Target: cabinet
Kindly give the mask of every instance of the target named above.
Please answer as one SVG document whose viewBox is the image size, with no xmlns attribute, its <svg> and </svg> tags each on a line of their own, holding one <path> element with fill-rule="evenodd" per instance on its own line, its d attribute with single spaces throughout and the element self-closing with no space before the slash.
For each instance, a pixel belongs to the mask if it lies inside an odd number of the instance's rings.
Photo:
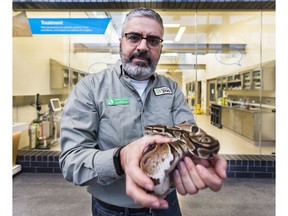
<svg viewBox="0 0 288 216">
<path fill-rule="evenodd" d="M 216 91 L 215 87 L 216 89 L 216 85 L 215 81 L 211 81 L 210 83 L 209 81 L 209 101 L 211 101 L 215 102 L 216 100 L 216 95 L 215 97 L 216 93 Z"/>
<path fill-rule="evenodd" d="M 259 76 L 260 70 L 258 70 L 252 71 L 255 87 L 258 88 L 259 81 L 259 79 L 262 85 L 262 90 L 269 91 L 274 91 L 275 89 L 275 66 L 269 64 L 265 66 L 263 66 L 262 76 Z"/>
<path fill-rule="evenodd" d="M 267 91 L 271 90 L 275 90 L 275 72 L 273 68 L 269 67 L 263 67 L 262 74 L 260 69 L 256 69 L 249 71 L 243 72 L 242 75 L 242 89 L 245 90 L 263 90 Z"/>
<path fill-rule="evenodd" d="M 233 110 L 229 108 L 225 107 L 222 107 L 221 112 L 221 122 L 224 127 L 225 125 L 225 127 L 230 129 L 233 130 Z"/>
<path fill-rule="evenodd" d="M 255 90 L 274 91 L 275 89 L 275 61 L 271 61 L 269 62 L 263 63 L 262 69 L 261 69 L 257 66 L 246 69 L 243 71 L 232 74 L 225 76 L 218 77 L 216 78 L 217 84 L 217 88 L 218 98 L 221 98 L 223 95 L 223 90 L 231 91 L 232 90 Z"/>
<path fill-rule="evenodd" d="M 212 104 L 211 107 L 211 114 L 210 118 L 211 118 L 210 120 L 211 124 L 212 124 L 218 127 L 218 128 L 222 128 L 221 119 L 221 106 L 214 104 Z"/>
<path fill-rule="evenodd" d="M 63 65 L 59 62 L 55 60 L 51 59 L 50 60 L 50 88 L 53 89 L 61 89 L 71 87 L 73 88 L 81 78 L 85 77 L 87 74 L 87 73 L 76 69 L 70 68 L 67 66 Z"/>
<path fill-rule="evenodd" d="M 241 90 L 242 88 L 242 84 L 241 75 L 239 74 L 235 74 L 227 76 L 227 90 Z"/>
<path fill-rule="evenodd" d="M 51 89 L 68 88 L 69 84 L 69 80 L 70 68 L 61 64 L 58 62 L 52 59 L 50 59 L 50 87 Z"/>
<path fill-rule="evenodd" d="M 275 141 L 275 113 L 269 112 L 255 112 L 242 109 L 237 109 L 226 107 L 222 107 L 221 121 L 223 126 L 224 127 L 229 129 L 251 140 L 256 141 L 260 140 L 260 135 L 262 141 Z M 262 123 L 260 126 L 260 122 Z"/>
<path fill-rule="evenodd" d="M 254 132 L 259 131 L 258 126 L 259 119 L 257 118 L 259 117 L 258 113 L 254 113 L 244 112 L 242 114 L 242 120 L 241 125 L 242 135 L 246 137 L 251 140 L 257 140 L 256 133 Z"/>
<path fill-rule="evenodd" d="M 77 83 L 78 81 L 87 75 L 87 73 L 79 71 L 80 70 L 73 69 L 71 70 L 72 72 L 71 87 L 73 88 Z"/>
<path fill-rule="evenodd" d="M 242 76 L 243 81 L 242 84 L 242 89 L 245 90 L 251 89 L 251 71 L 246 71 L 248 72 L 244 72 Z"/>
<path fill-rule="evenodd" d="M 262 84 L 261 79 L 262 81 L 261 75 L 261 71 L 259 70 L 254 70 L 256 71 L 252 71 L 251 74 L 251 88 L 257 90 L 257 89 L 261 89 L 261 82 Z"/>
</svg>

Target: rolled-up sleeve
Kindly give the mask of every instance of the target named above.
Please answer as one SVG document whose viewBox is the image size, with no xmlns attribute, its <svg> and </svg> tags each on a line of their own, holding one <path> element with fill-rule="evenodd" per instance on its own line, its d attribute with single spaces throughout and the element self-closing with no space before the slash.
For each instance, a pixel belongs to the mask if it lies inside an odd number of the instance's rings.
<svg viewBox="0 0 288 216">
<path fill-rule="evenodd" d="M 113 163 L 113 154 L 116 148 L 109 149 L 104 151 L 100 150 L 96 140 L 99 123 L 99 115 L 94 101 L 93 92 L 84 81 L 79 81 L 78 86 L 71 91 L 63 109 L 61 120 L 60 139 L 61 152 L 59 162 L 61 171 L 65 179 L 72 182 L 77 185 L 87 185 L 93 183 L 93 182 L 105 185 L 109 184 L 120 178 L 116 172 Z"/>
</svg>

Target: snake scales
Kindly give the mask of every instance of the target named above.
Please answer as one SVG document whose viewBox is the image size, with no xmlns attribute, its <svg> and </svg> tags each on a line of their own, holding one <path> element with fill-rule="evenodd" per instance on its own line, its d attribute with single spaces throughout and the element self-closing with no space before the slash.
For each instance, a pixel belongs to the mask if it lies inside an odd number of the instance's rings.
<svg viewBox="0 0 288 216">
<path fill-rule="evenodd" d="M 173 127 L 169 127 L 164 125 L 151 125 L 145 127 L 145 134 L 160 134 L 172 138 L 171 142 L 149 146 L 144 152 L 140 162 L 140 167 L 144 173 L 150 177 L 154 183 L 154 194 L 161 197 L 165 197 L 172 185 L 170 174 L 174 169 L 179 161 L 187 155 L 194 156 L 198 158 L 205 158 L 205 159 L 214 157 L 218 153 L 220 146 L 218 140 L 209 135 L 197 126 L 192 124 L 178 124 Z"/>
</svg>

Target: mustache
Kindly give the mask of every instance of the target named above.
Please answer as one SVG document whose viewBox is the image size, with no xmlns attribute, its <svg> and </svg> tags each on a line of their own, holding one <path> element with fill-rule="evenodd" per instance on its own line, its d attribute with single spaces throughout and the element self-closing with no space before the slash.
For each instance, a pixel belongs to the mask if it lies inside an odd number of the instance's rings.
<svg viewBox="0 0 288 216">
<path fill-rule="evenodd" d="M 148 53 L 140 52 L 134 52 L 136 53 L 132 53 L 129 57 L 130 62 L 131 62 L 133 58 L 139 57 L 145 59 L 150 65 L 151 63 L 151 59 L 149 54 Z"/>
</svg>

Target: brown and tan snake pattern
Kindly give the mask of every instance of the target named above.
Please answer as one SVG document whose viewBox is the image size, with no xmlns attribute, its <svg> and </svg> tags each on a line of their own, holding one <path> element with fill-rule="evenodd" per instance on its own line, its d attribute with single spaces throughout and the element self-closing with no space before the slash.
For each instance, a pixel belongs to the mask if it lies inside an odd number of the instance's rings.
<svg viewBox="0 0 288 216">
<path fill-rule="evenodd" d="M 159 134 L 170 137 L 172 141 L 167 143 L 148 146 L 143 155 L 140 162 L 140 167 L 144 173 L 150 177 L 153 181 L 155 186 L 154 189 L 154 193 L 159 196 L 164 197 L 166 196 L 171 186 L 172 186 L 170 174 L 175 168 L 178 162 L 187 155 L 194 156 L 198 158 L 205 158 L 205 159 L 214 157 L 219 152 L 220 145 L 217 139 L 209 135 L 197 126 L 190 124 L 178 124 L 173 127 L 169 127 L 164 125 L 151 125 L 145 127 L 145 134 Z"/>
</svg>

